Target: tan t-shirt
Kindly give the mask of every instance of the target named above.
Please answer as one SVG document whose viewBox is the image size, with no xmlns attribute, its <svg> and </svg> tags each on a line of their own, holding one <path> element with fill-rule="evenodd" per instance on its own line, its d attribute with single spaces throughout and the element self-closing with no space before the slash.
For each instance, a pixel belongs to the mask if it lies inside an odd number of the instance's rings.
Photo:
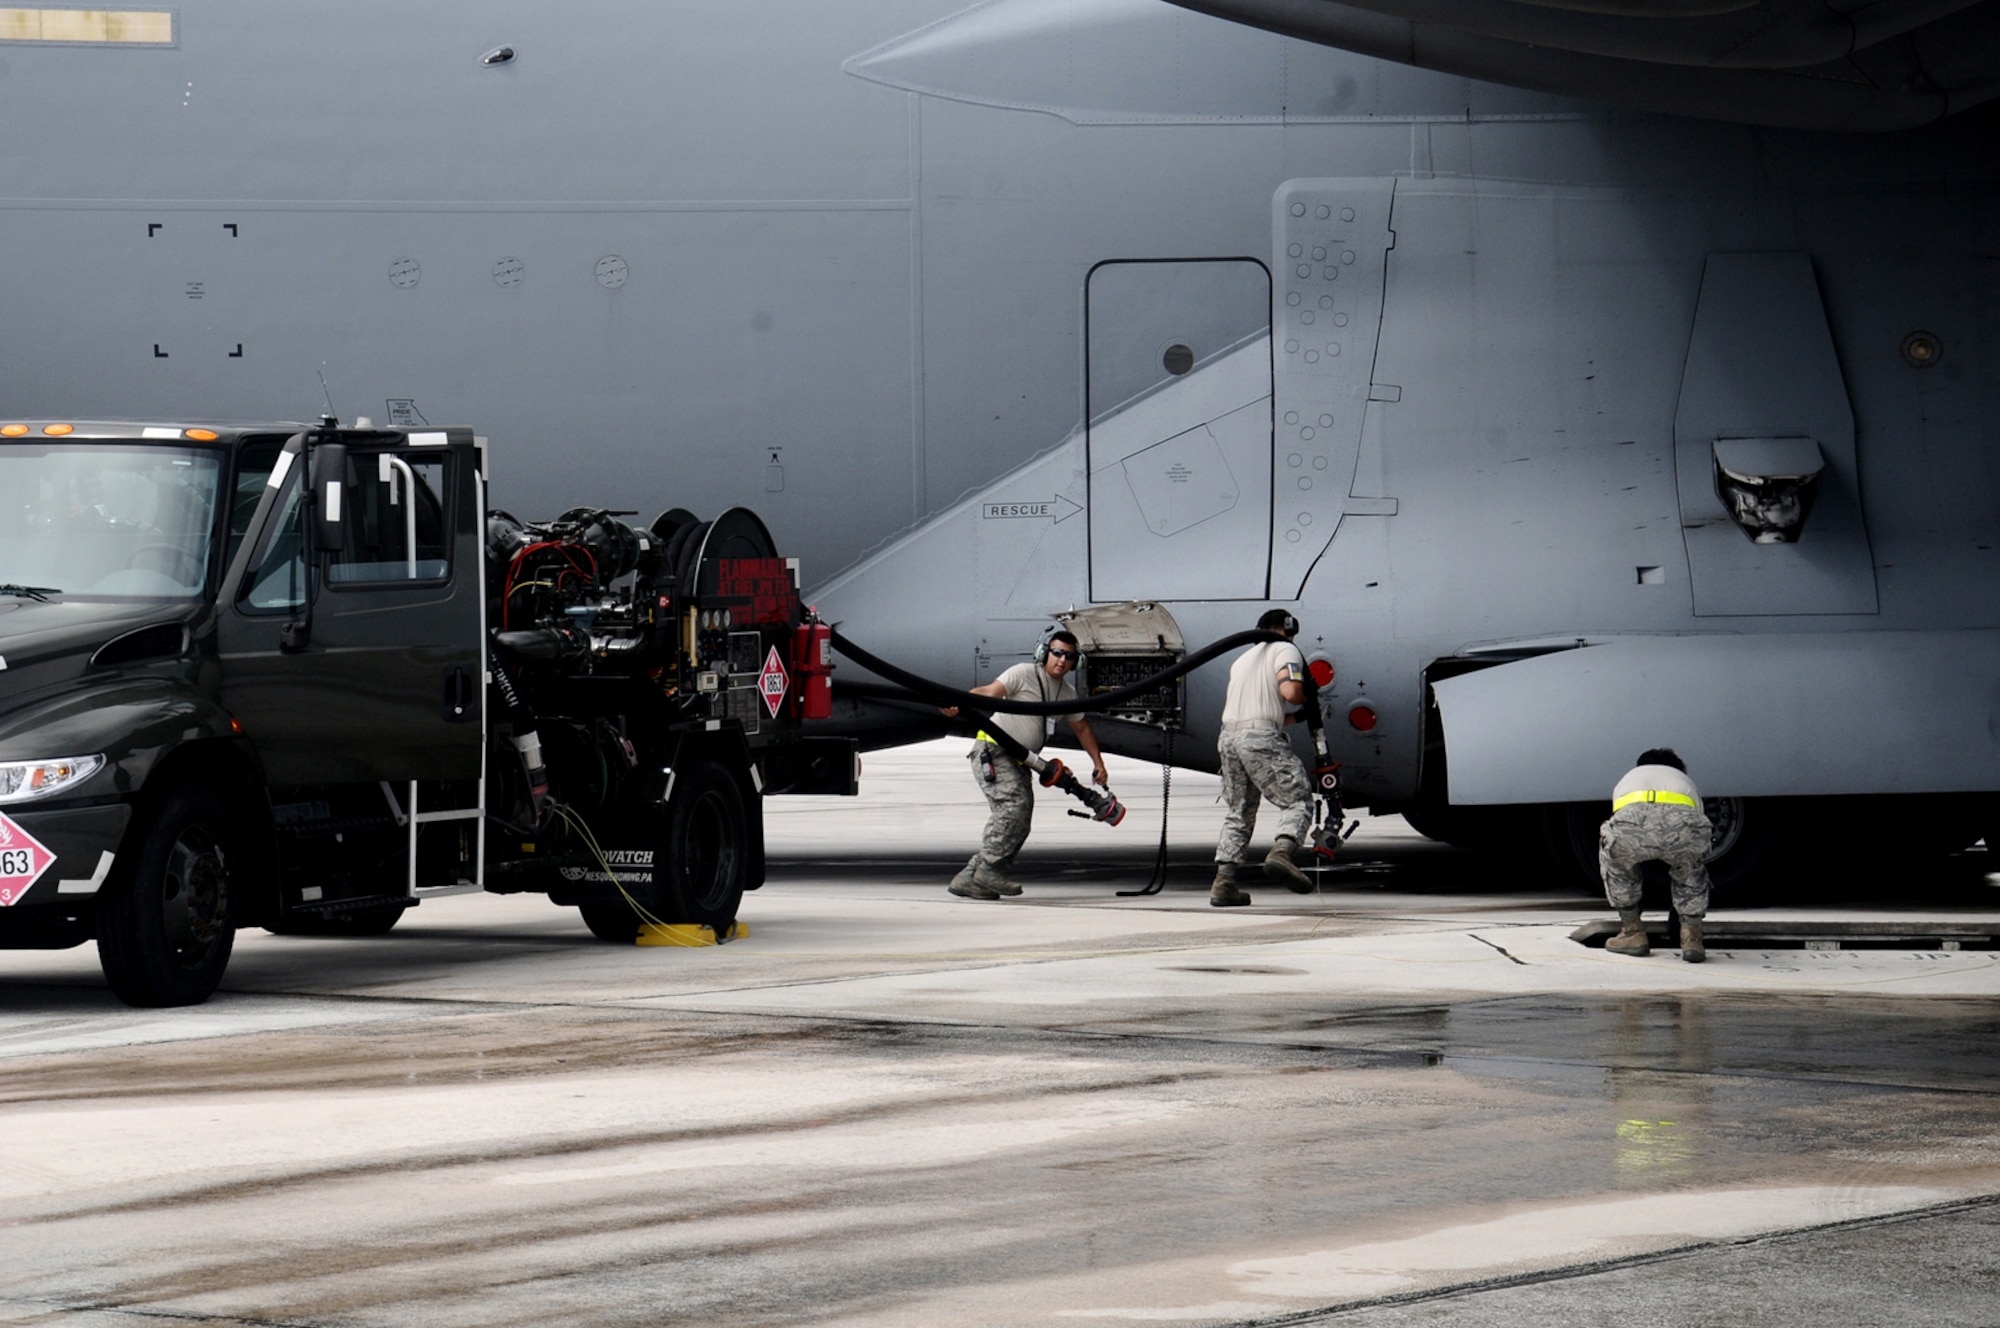
<svg viewBox="0 0 2000 1328">
<path fill-rule="evenodd" d="M 1613 802 L 1628 793 L 1640 791 L 1661 791 L 1677 793 L 1693 798 L 1698 807 L 1701 801 L 1699 790 L 1687 774 L 1670 766 L 1662 765 L 1643 765 L 1634 768 L 1618 781 L 1613 790 Z"/>
<path fill-rule="evenodd" d="M 1073 672 L 1059 682 L 1047 673 L 1042 665 L 1023 661 L 1004 670 L 996 680 L 1005 686 L 1005 700 L 1052 703 L 1080 699 Z M 994 713 L 992 720 L 1031 752 L 1039 752 L 1057 721 L 1073 721 L 1082 717 L 1081 711 L 1050 717 L 1021 714 Z"/>
<path fill-rule="evenodd" d="M 1304 658 L 1295 644 L 1288 642 L 1265 642 L 1247 649 L 1231 666 L 1227 694 L 1222 716 L 1223 726 L 1256 726 L 1283 727 L 1287 708 L 1278 690 L 1279 682 L 1287 680 L 1302 681 L 1305 675 Z"/>
</svg>

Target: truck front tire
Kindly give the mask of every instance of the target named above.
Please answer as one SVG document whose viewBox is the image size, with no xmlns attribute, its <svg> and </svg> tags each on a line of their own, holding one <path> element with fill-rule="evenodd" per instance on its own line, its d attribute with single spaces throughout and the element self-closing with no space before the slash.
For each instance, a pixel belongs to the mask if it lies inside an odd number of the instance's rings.
<svg viewBox="0 0 2000 1328">
<path fill-rule="evenodd" d="M 219 984 L 232 952 L 235 929 L 231 912 L 231 871 L 237 856 L 236 838 L 226 808 L 212 791 L 188 785 L 170 792 L 140 833 L 130 871 L 99 900 L 97 926 L 100 963 L 112 991 L 127 1004 L 140 1007 L 183 1006 L 204 1002 Z"/>
</svg>

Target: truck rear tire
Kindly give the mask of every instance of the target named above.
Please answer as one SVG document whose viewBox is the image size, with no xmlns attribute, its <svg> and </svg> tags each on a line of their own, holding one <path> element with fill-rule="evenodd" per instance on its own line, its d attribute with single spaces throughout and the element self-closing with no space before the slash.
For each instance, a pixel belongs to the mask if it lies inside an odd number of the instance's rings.
<svg viewBox="0 0 2000 1328">
<path fill-rule="evenodd" d="M 235 929 L 231 914 L 231 864 L 236 855 L 236 839 L 228 813 L 213 791 L 188 785 L 170 792 L 139 837 L 131 871 L 99 900 L 97 924 L 100 963 L 110 987 L 123 1002 L 138 1007 L 184 1006 L 204 1002 L 218 987 L 232 952 Z"/>
<path fill-rule="evenodd" d="M 708 925 L 720 936 L 734 923 L 746 885 L 750 863 L 749 813 L 739 784 L 725 767 L 705 759 L 685 768 L 666 811 L 663 848 L 656 857 L 666 922 Z"/>
<path fill-rule="evenodd" d="M 592 935 L 604 941 L 630 945 L 636 940 L 641 920 L 632 906 L 622 899 L 611 903 L 586 903 L 579 905 L 579 914 Z"/>
</svg>

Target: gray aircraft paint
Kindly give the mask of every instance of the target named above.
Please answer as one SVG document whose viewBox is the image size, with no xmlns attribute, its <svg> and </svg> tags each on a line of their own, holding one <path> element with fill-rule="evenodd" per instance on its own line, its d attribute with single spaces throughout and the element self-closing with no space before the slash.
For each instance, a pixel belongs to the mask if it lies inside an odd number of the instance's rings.
<svg viewBox="0 0 2000 1328">
<path fill-rule="evenodd" d="M 1333 731 L 1359 800 L 1394 804 L 1417 786 L 1424 669 L 1435 659 L 1658 634 L 1817 636 L 1816 669 L 1969 670 L 1924 713 L 1973 735 L 1936 764 L 1847 760 L 1847 790 L 2000 787 L 1985 704 L 1996 670 L 1952 632 L 1999 624 L 1993 384 L 1994 149 L 1962 119 L 1899 138 L 1794 134 L 1633 115 L 1298 43 L 1147 0 L 765 3 L 248 6 L 190 1 L 170 50 L 5 47 L 0 102 L 18 127 L 0 195 L 8 265 L 0 412 L 285 417 L 318 410 L 322 369 L 341 413 L 475 423 L 494 438 L 496 503 L 539 515 L 583 502 L 712 512 L 748 501 L 815 578 L 867 554 L 818 593 L 857 638 L 915 666 L 966 681 L 1025 648 L 1052 610 L 1128 593 L 1168 601 L 1191 642 L 1247 625 L 1265 596 L 1297 600 L 1310 646 L 1335 658 L 1334 715 L 1363 700 L 1382 716 L 1375 732 Z M 1460 800 L 1591 797 L 1630 763 L 1630 724 L 1665 742 L 1714 720 L 1714 709 L 1542 676 L 1556 664 L 1530 659 L 1440 686 Z M 1810 436 L 1839 480 L 1795 546 L 1755 546 L 1718 515 L 1698 475 L 1718 436 Z M 1114 316 L 1094 271 L 1258 262 L 1273 289 L 1269 338 L 1189 285 Z M 1122 378 L 1086 399 L 1085 313 L 1095 336 L 1191 346 L 1188 374 Z M 1196 731 L 1175 759 L 1208 761 L 1221 670 L 1191 682 Z M 1219 461 L 1229 477 L 1190 507 L 1172 479 Z M 1915 370 L 1898 348 L 1918 328 L 1942 339 L 1943 362 Z M 1769 791 L 1748 768 L 1701 770 L 1705 790 Z M 1785 300 L 1728 283 L 1770 254 Z M 1745 694 L 1727 712 L 1779 724 L 1796 712 Z M 1508 765 L 1509 746 L 1552 734 L 1546 763 Z M 1259 467 L 1245 410 L 1278 431 Z M 1503 708 L 1526 727 L 1472 750 Z M 1157 754 L 1156 736 L 1121 730 L 1116 746 Z"/>
</svg>

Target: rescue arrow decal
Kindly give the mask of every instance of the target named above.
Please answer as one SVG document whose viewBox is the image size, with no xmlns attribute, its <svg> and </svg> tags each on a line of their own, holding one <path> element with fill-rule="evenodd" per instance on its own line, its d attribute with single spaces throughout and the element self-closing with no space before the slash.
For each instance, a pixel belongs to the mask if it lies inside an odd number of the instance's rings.
<svg viewBox="0 0 2000 1328">
<path fill-rule="evenodd" d="M 1082 505 L 1059 493 L 1051 499 L 1022 502 L 990 502 L 982 504 L 981 518 L 985 520 L 1006 519 L 1047 519 L 1058 524 L 1083 510 Z"/>
</svg>

